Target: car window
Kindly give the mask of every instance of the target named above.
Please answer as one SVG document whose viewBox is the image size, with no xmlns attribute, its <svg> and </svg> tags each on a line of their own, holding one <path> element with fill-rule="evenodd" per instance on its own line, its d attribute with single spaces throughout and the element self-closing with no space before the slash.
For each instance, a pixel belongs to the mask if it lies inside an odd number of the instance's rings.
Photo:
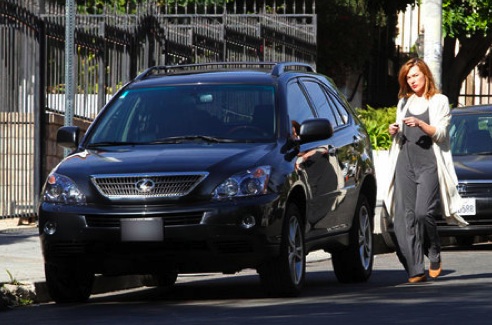
<svg viewBox="0 0 492 325">
<path fill-rule="evenodd" d="M 488 154 L 492 152 L 492 127 L 492 116 L 487 116 L 473 115 L 453 115 L 451 120 L 450 129 L 450 140 L 451 150 L 453 155 L 482 154 Z"/>
<path fill-rule="evenodd" d="M 172 137 L 185 137 L 202 136 L 226 139 L 256 141 L 265 141 L 273 139 L 276 133 L 275 90 L 274 86 L 252 85 L 219 85 L 209 86 L 186 85 L 182 86 L 172 86 L 131 89 L 122 92 L 104 111 L 99 119 L 88 143 L 117 142 L 144 143 L 153 142 Z"/>
<path fill-rule="evenodd" d="M 302 124 L 305 120 L 315 118 L 315 116 L 303 91 L 300 87 L 299 83 L 297 81 L 289 83 L 287 91 L 287 103 L 288 111 L 292 125 L 298 123 L 298 125 Z"/>
<path fill-rule="evenodd" d="M 307 90 L 319 117 L 328 119 L 332 124 L 333 126 L 337 126 L 339 123 L 333 112 L 332 108 L 331 108 L 327 99 L 328 96 L 326 92 L 319 83 L 311 81 L 305 80 L 303 83 Z"/>
<path fill-rule="evenodd" d="M 326 89 L 328 94 L 328 100 L 336 118 L 339 126 L 347 124 L 349 121 L 349 115 L 347 107 L 344 105 L 346 105 L 336 92 L 329 89 Z"/>
</svg>

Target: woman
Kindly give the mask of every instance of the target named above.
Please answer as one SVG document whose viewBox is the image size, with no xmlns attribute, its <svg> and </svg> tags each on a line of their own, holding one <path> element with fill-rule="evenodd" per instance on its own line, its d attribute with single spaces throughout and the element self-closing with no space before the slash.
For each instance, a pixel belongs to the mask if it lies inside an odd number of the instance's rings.
<svg viewBox="0 0 492 325">
<path fill-rule="evenodd" d="M 448 223 L 466 226 L 467 222 L 457 214 L 460 206 L 460 197 L 456 189 L 457 179 L 450 150 L 448 129 L 450 118 L 450 111 L 448 99 L 445 95 L 439 93 L 429 68 L 423 60 L 413 57 L 401 67 L 399 74 L 399 100 L 397 108 L 396 123 L 390 125 L 388 130 L 393 139 L 390 155 L 391 178 L 388 194 L 384 201 L 389 216 L 393 219 L 398 257 L 408 274 L 410 284 L 426 281 L 424 254 L 430 260 L 429 277 L 436 278 L 441 274 L 442 268 L 440 240 L 437 231 L 435 216 L 440 212 Z"/>
</svg>

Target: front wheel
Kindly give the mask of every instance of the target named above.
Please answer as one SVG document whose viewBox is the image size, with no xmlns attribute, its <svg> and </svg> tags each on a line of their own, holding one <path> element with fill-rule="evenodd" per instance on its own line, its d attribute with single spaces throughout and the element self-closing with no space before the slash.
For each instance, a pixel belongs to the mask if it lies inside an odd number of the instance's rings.
<svg viewBox="0 0 492 325">
<path fill-rule="evenodd" d="M 300 213 L 297 206 L 291 203 L 287 208 L 283 226 L 280 254 L 277 258 L 267 262 L 258 270 L 262 284 L 268 293 L 273 296 L 291 297 L 299 295 L 304 282 L 306 262 L 304 236 Z"/>
<path fill-rule="evenodd" d="M 46 282 L 50 296 L 55 302 L 60 303 L 83 302 L 87 301 L 90 296 L 94 279 L 94 274 L 91 272 L 77 265 L 77 263 L 68 263 L 64 265 L 45 263 L 45 272 Z"/>
<path fill-rule="evenodd" d="M 367 281 L 372 272 L 374 256 L 373 243 L 373 216 L 367 200 L 365 196 L 361 194 L 358 200 L 352 227 L 350 231 L 350 241 L 347 249 L 332 253 L 332 261 L 335 274 L 339 282 L 346 283 Z"/>
</svg>

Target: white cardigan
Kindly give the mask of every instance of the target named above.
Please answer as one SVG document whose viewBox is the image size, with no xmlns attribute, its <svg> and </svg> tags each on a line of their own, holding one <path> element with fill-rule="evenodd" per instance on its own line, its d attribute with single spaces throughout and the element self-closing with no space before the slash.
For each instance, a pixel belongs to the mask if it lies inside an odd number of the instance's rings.
<svg viewBox="0 0 492 325">
<path fill-rule="evenodd" d="M 461 205 L 461 198 L 457 190 L 458 179 L 454 168 L 453 161 L 450 149 L 450 143 L 448 133 L 448 129 L 451 117 L 448 99 L 444 94 L 436 94 L 428 100 L 430 125 L 436 127 L 436 133 L 432 136 L 433 142 L 433 150 L 436 156 L 442 212 L 445 219 L 448 224 L 454 224 L 465 227 L 468 223 L 457 213 Z M 400 149 L 400 145 L 398 141 L 400 135 L 395 135 L 393 139 L 392 145 L 389 152 L 389 162 L 388 171 L 391 173 L 388 191 L 384 199 L 384 204 L 391 219 L 394 217 L 394 187 L 396 164 Z M 397 106 L 396 123 L 402 126 L 402 120 L 405 116 L 408 109 L 408 104 L 409 100 L 400 99 Z"/>
</svg>

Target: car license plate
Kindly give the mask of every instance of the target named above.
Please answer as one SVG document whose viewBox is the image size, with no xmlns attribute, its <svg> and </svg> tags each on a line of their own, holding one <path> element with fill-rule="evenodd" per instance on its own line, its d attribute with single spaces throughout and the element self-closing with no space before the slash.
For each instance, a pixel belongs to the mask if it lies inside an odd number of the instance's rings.
<svg viewBox="0 0 492 325">
<path fill-rule="evenodd" d="M 162 241 L 164 237 L 164 231 L 163 222 L 162 218 L 120 218 L 121 226 L 121 241 Z"/>
<path fill-rule="evenodd" d="M 474 198 L 462 198 L 462 205 L 458 213 L 459 214 L 463 216 L 468 215 L 476 215 L 476 199 Z"/>
</svg>

